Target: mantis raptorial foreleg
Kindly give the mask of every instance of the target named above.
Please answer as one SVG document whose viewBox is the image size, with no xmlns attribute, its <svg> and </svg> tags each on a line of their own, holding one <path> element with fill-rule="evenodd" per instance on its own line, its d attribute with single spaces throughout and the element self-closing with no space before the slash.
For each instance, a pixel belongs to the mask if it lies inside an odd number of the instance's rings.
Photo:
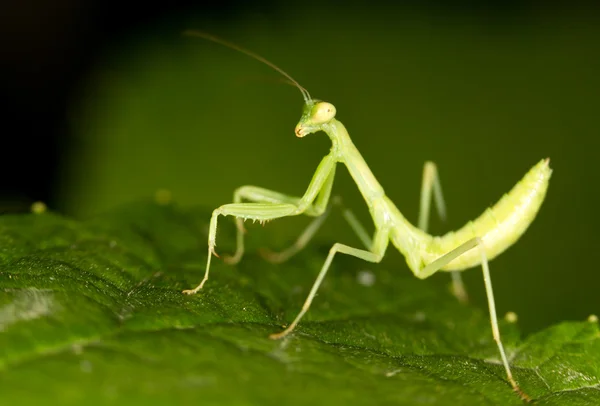
<svg viewBox="0 0 600 406">
<path fill-rule="evenodd" d="M 234 196 L 234 201 L 239 204 L 244 200 L 256 203 L 277 204 L 291 204 L 299 208 L 303 198 L 289 196 L 270 190 L 253 186 L 243 186 L 235 191 Z M 236 236 L 236 249 L 234 255 L 225 255 L 224 261 L 229 264 L 235 264 L 240 261 L 244 253 L 244 239 L 245 229 L 243 224 L 246 219 L 242 217 L 235 217 L 237 231 Z M 302 214 L 312 216 L 320 216 L 324 209 L 318 204 L 310 204 Z M 320 200 L 324 193 L 320 193 L 317 199 Z"/>
<path fill-rule="evenodd" d="M 217 221 L 219 216 L 234 216 L 241 221 L 249 219 L 260 222 L 264 222 L 283 217 L 305 214 L 309 209 L 315 211 L 313 203 L 319 194 L 323 201 L 319 205 L 325 208 L 329 199 L 335 165 L 335 157 L 331 153 L 322 159 L 305 193 L 302 198 L 289 197 L 275 192 L 264 193 L 265 189 L 254 188 L 254 190 L 263 190 L 264 203 L 235 203 L 223 205 L 213 211 L 209 227 L 208 258 L 204 277 L 200 284 L 193 289 L 182 291 L 186 294 L 196 294 L 208 279 L 212 255 L 217 255 L 214 249 L 216 244 Z M 243 255 L 244 248 L 243 237 L 243 227 L 238 224 L 238 235 L 236 252 L 233 257 L 234 261 Z M 289 202 L 275 203 L 271 199 L 277 196 L 282 197 Z M 260 193 L 254 197 L 261 197 Z"/>
<path fill-rule="evenodd" d="M 347 245 L 338 243 L 334 244 L 330 250 L 326 260 L 321 269 L 306 299 L 300 312 L 289 326 L 281 332 L 269 336 L 273 339 L 279 339 L 291 333 L 308 310 L 331 264 L 336 253 L 341 253 L 353 256 L 369 262 L 378 263 L 382 260 L 389 243 L 389 229 L 378 229 L 375 234 L 373 243 L 370 250 L 364 250 L 351 247 Z"/>
<path fill-rule="evenodd" d="M 234 192 L 234 202 L 240 203 L 244 200 L 248 200 L 254 202 L 277 204 L 285 203 L 292 204 L 300 208 L 306 206 L 301 213 L 310 216 L 317 216 L 317 221 L 324 215 L 331 194 L 331 190 L 335 175 L 335 164 L 329 169 L 329 173 L 323 184 L 320 177 L 317 180 L 319 185 L 312 185 L 317 177 L 316 174 L 304 197 L 294 197 L 270 190 L 253 186 L 245 186 L 241 187 Z M 236 239 L 236 250 L 233 256 L 225 256 L 224 261 L 230 264 L 234 264 L 240 261 L 244 252 L 244 236 L 245 230 L 243 226 L 244 217 L 236 217 L 237 234 Z M 320 185 L 315 199 L 311 190 Z M 314 202 L 306 205 L 307 195 L 313 198 Z"/>
<path fill-rule="evenodd" d="M 430 206 L 432 195 L 439 216 L 444 222 L 446 219 L 446 208 L 438 172 L 437 167 L 434 162 L 428 161 L 424 163 L 422 183 L 420 197 L 420 204 L 418 226 L 423 231 L 428 232 L 429 219 L 430 213 Z M 469 300 L 462 278 L 461 272 L 455 271 L 451 272 L 452 282 L 452 291 L 454 295 L 461 303 L 465 303 Z"/>
</svg>

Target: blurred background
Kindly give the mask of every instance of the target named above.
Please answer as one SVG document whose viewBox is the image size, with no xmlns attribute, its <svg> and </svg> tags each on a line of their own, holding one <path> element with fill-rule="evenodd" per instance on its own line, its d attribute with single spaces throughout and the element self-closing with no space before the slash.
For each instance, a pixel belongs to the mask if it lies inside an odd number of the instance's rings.
<svg viewBox="0 0 600 406">
<path fill-rule="evenodd" d="M 83 219 L 126 202 L 151 196 L 159 189 L 168 189 L 181 206 L 202 205 L 208 210 L 230 201 L 235 187 L 253 184 L 301 196 L 330 143 L 322 133 L 298 140 L 292 132 L 303 108 L 300 93 L 267 67 L 239 53 L 199 39 L 180 36 L 183 30 L 197 27 L 259 53 L 287 71 L 316 97 L 333 103 L 354 141 L 389 195 L 408 218 L 416 223 L 423 161 L 432 160 L 438 164 L 449 213 L 446 225 L 433 216 L 431 231 L 440 234 L 463 225 L 499 199 L 539 160 L 549 156 L 554 171 L 547 199 L 532 227 L 514 247 L 491 263 L 499 312 L 517 311 L 522 329 L 529 333 L 564 319 L 581 320 L 600 310 L 597 288 L 600 278 L 595 252 L 600 241 L 598 145 L 598 113 L 600 105 L 600 14 L 592 2 L 492 1 L 427 2 L 361 1 L 330 2 L 274 1 L 166 2 L 135 7 L 114 1 L 33 1 L 5 2 L 0 7 L 0 72 L 3 155 L 0 209 L 4 212 L 27 211 L 31 201 L 41 200 L 60 213 Z M 367 210 L 345 169 L 339 169 L 334 190 L 371 227 Z M 358 243 L 348 227 L 335 214 L 318 236 L 319 243 Z M 299 233 L 306 219 L 286 219 L 269 225 L 265 230 L 283 247 Z M 486 302 L 479 270 L 464 274 L 472 300 L 483 309 Z M 409 273 L 400 255 L 390 250 L 385 264 Z"/>
</svg>

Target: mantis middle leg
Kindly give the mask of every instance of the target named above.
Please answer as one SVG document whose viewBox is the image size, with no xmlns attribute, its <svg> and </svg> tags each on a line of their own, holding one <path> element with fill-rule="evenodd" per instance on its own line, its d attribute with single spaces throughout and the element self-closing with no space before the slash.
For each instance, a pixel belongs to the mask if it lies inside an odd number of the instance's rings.
<svg viewBox="0 0 600 406">
<path fill-rule="evenodd" d="M 200 290 L 208 279 L 212 255 L 217 255 L 214 249 L 216 244 L 217 221 L 219 216 L 234 216 L 238 221 L 238 245 L 234 258 L 243 254 L 243 227 L 239 224 L 245 220 L 250 219 L 264 222 L 278 218 L 303 214 L 318 211 L 312 204 L 320 193 L 321 197 L 319 205 L 326 208 L 330 193 L 336 161 L 333 154 L 328 154 L 320 163 L 304 195 L 300 198 L 290 197 L 274 192 L 265 193 L 264 189 L 255 188 L 250 190 L 259 190 L 263 192 L 254 198 L 262 197 L 263 202 L 253 203 L 235 203 L 223 205 L 213 211 L 209 227 L 208 250 L 207 264 L 204 277 L 200 284 L 193 289 L 182 291 L 186 294 L 195 294 Z"/>
<path fill-rule="evenodd" d="M 444 222 L 446 219 L 446 208 L 438 173 L 437 166 L 431 160 L 424 163 L 422 183 L 420 195 L 420 204 L 418 226 L 421 230 L 427 232 L 428 230 L 432 192 L 434 201 L 439 216 Z M 452 291 L 455 297 L 462 303 L 466 303 L 469 299 L 462 279 L 462 274 L 456 271 L 451 272 L 452 282 Z"/>
<path fill-rule="evenodd" d="M 276 263 L 284 262 L 303 249 L 314 236 L 329 215 L 333 205 L 342 206 L 342 214 L 353 230 L 367 249 L 370 249 L 372 245 L 372 240 L 363 226 L 352 212 L 348 208 L 344 207 L 339 197 L 334 197 L 332 202 L 323 214 L 315 219 L 309 224 L 292 245 L 280 252 L 274 252 L 267 250 L 262 250 L 262 254 L 264 258 L 271 262 Z"/>
<path fill-rule="evenodd" d="M 424 166 L 421 191 L 419 217 L 419 228 L 427 232 L 429 220 L 431 200 L 433 191 L 434 200 L 439 216 L 445 221 L 446 211 L 441 186 L 436 166 L 433 162 L 427 161 Z M 300 235 L 293 245 L 280 252 L 263 251 L 263 256 L 271 262 L 278 263 L 284 262 L 304 248 L 316 233 L 329 214 L 329 208 L 323 215 L 313 220 Z M 333 204 L 342 206 L 342 214 L 353 230 L 367 249 L 371 247 L 372 241 L 366 230 L 356 217 L 351 210 L 343 206 L 339 198 L 334 198 Z M 453 273 L 453 290 L 460 301 L 466 301 L 467 296 L 462 281 L 460 273 Z"/>
<path fill-rule="evenodd" d="M 300 312 L 289 326 L 282 332 L 270 335 L 270 339 L 279 339 L 284 337 L 293 331 L 304 315 L 308 310 L 326 274 L 330 267 L 336 253 L 341 253 L 353 256 L 374 263 L 379 263 L 382 259 L 389 243 L 390 234 L 388 229 L 378 229 L 375 234 L 372 246 L 369 250 L 365 250 L 354 248 L 344 244 L 338 243 L 334 244 L 330 250 L 326 260 L 313 285 L 306 299 Z"/>
</svg>

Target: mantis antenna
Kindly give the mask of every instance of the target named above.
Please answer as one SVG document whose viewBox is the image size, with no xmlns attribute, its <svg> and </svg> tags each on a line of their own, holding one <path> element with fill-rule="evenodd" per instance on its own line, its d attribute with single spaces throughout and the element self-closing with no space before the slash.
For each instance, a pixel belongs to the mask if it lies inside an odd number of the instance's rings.
<svg viewBox="0 0 600 406">
<path fill-rule="evenodd" d="M 287 73 L 285 71 L 263 57 L 253 52 L 220 38 L 204 32 L 196 30 L 185 30 L 182 35 L 197 37 L 214 42 L 247 55 L 248 56 L 265 64 L 281 74 L 300 90 L 304 99 L 305 103 L 309 103 L 312 100 L 308 91 Z"/>
</svg>

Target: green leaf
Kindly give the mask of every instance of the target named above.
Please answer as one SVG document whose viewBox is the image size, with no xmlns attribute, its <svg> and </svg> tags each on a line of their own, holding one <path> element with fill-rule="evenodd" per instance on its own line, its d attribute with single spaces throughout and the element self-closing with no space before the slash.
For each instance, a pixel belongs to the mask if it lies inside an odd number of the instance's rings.
<svg viewBox="0 0 600 406">
<path fill-rule="evenodd" d="M 204 290 L 194 296 L 183 296 L 180 290 L 194 286 L 201 278 L 206 257 L 207 210 L 188 210 L 149 202 L 130 205 L 83 223 L 50 213 L 0 217 L 0 404 L 31 404 L 176 404 L 263 405 L 272 404 L 517 405 L 522 403 L 508 386 L 484 310 L 458 304 L 444 289 L 431 281 L 419 281 L 406 272 L 341 256 L 336 259 L 311 310 L 293 335 L 279 342 L 266 337 L 294 318 L 329 247 L 312 247 L 283 265 L 272 265 L 260 259 L 253 247 L 238 266 L 227 266 L 215 259 L 210 279 Z M 566 322 L 520 340 L 516 325 L 503 322 L 500 328 L 516 379 L 527 393 L 543 405 L 591 405 L 600 403 L 600 334 L 596 322 Z M 233 226 L 222 220 L 218 241 L 220 253 L 233 248 Z M 263 233 L 251 228 L 249 243 L 260 246 Z M 359 274 L 375 278 L 369 283 L 360 283 Z"/>
</svg>

